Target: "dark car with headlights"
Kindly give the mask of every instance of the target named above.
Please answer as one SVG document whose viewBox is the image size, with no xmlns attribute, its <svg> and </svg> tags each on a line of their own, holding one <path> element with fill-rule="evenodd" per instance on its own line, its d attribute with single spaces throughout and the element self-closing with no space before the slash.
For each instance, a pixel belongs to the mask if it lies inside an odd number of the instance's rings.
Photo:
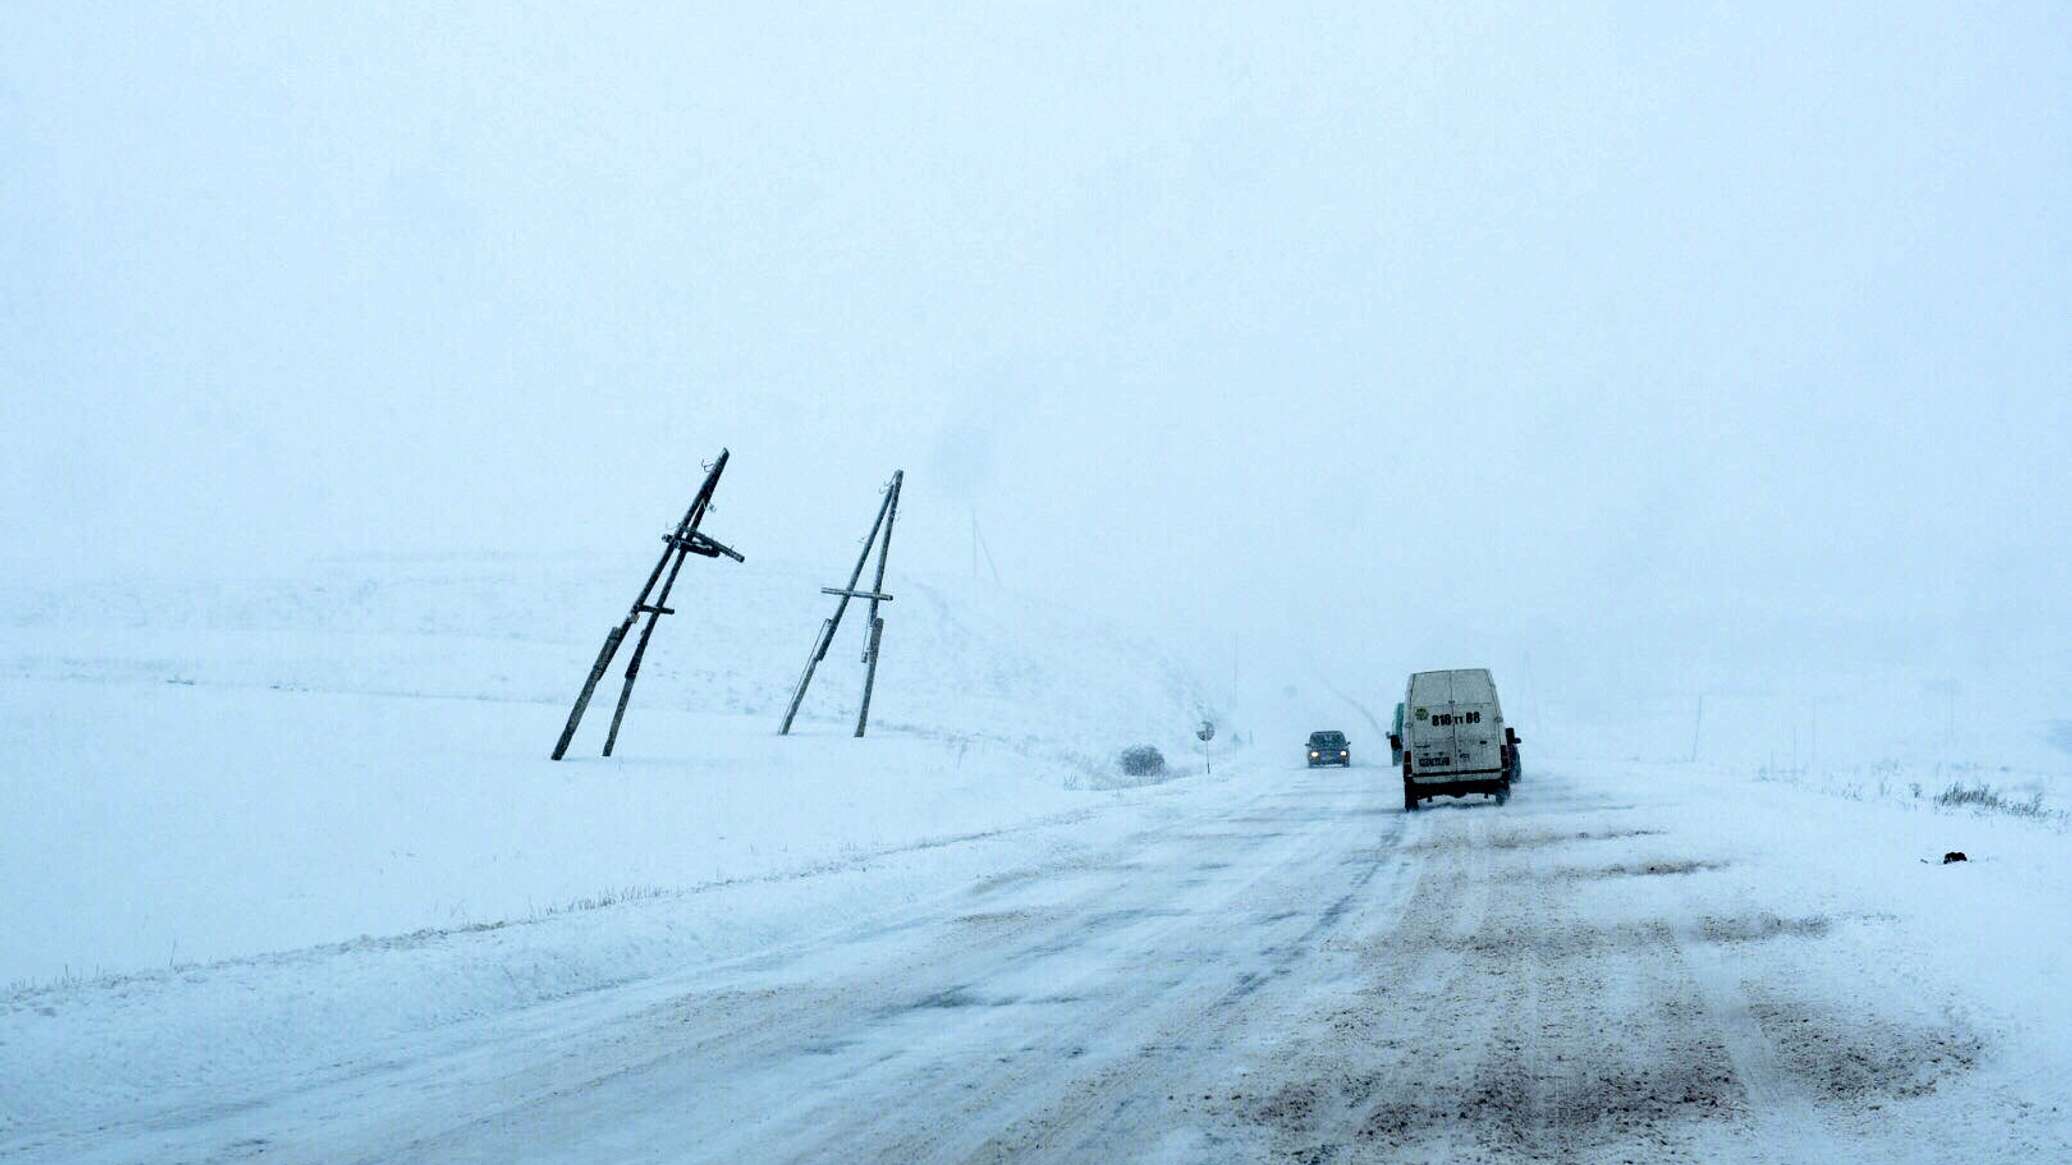
<svg viewBox="0 0 2072 1165">
<path fill-rule="evenodd" d="M 1327 730 L 1310 733 L 1306 746 L 1307 762 L 1310 768 L 1325 765 L 1350 766 L 1349 743 L 1341 731 Z"/>
</svg>

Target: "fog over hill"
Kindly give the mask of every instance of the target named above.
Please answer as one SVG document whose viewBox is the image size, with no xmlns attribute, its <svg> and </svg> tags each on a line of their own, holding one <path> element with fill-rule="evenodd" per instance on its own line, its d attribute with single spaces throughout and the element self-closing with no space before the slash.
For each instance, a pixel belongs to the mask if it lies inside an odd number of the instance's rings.
<svg viewBox="0 0 2072 1165">
<path fill-rule="evenodd" d="M 714 527 L 752 554 L 839 560 L 892 467 L 910 471 L 898 558 L 941 574 L 971 570 L 975 518 L 1004 583 L 1146 627 L 1220 671 L 1239 657 L 1269 690 L 1304 669 L 1376 689 L 1420 663 L 1526 660 L 1549 686 L 1642 675 L 1695 690 L 1799 657 L 1822 669 L 1892 653 L 1958 681 L 1980 656 L 2022 659 L 2066 642 L 2072 295 L 2072 75 L 2062 6 L 2016 4 L 1985 18 L 1935 5 L 1654 14 L 1642 7 L 1257 10 L 1067 4 L 1020 8 L 643 6 L 613 14 L 480 6 L 288 8 L 34 5 L 11 13 L 0 65 L 0 318 L 3 568 L 16 580 L 294 572 L 324 554 L 543 551 L 613 556 L 654 536 L 722 444 L 735 452 Z"/>
</svg>

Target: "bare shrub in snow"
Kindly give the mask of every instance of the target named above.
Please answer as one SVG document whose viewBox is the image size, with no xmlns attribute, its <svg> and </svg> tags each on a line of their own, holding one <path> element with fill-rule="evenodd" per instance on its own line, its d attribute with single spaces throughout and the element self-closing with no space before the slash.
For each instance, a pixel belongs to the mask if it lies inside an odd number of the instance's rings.
<svg viewBox="0 0 2072 1165">
<path fill-rule="evenodd" d="M 1157 777 L 1165 775 L 1168 764 L 1158 748 L 1148 745 L 1137 745 L 1125 749 L 1119 754 L 1118 763 L 1123 774 L 1133 777 Z"/>
</svg>

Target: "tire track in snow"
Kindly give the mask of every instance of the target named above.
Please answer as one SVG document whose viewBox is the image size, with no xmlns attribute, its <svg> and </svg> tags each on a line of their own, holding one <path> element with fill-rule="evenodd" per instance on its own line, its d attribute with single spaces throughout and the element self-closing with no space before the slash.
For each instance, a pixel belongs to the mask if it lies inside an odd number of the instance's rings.
<svg viewBox="0 0 2072 1165">
<path fill-rule="evenodd" d="M 1102 1005 L 1054 1017 L 1051 1028 L 1025 1043 L 1009 1065 L 985 1066 L 983 1082 L 975 1089 L 954 1074 L 919 1092 L 896 1086 L 901 1102 L 937 1115 L 934 1128 L 914 1131 L 912 1120 L 898 1115 L 800 1152 L 801 1160 L 836 1152 L 878 1159 L 1077 1159 L 1119 1152 L 1144 1132 L 1144 1118 L 1167 1103 L 1174 1070 L 1226 1048 L 1231 1030 L 1275 991 L 1310 943 L 1344 917 L 1344 906 L 1314 909 L 1318 888 L 1346 878 L 1339 846 L 1319 841 L 1372 838 L 1373 820 L 1345 813 L 1373 798 L 1361 782 L 1342 784 L 1330 802 L 1322 802 L 1311 779 L 1285 810 L 1232 815 L 1226 823 L 1249 828 L 1261 818 L 1324 828 L 1288 832 L 1233 862 L 1223 855 L 1214 863 L 1237 870 L 1170 927 L 1132 934 L 1133 943 L 1110 953 L 1091 976 L 1110 985 Z M 1379 859 L 1350 878 L 1363 885 L 1380 863 Z M 1238 917 L 1262 920 L 1248 929 L 1231 926 Z M 968 1030 L 959 1039 L 983 1036 Z"/>
<path fill-rule="evenodd" d="M 1574 880 L 1536 876 L 1560 853 L 1618 838 L 1620 829 L 1521 831 L 1532 816 L 1469 811 L 1420 817 L 1425 834 L 1416 847 L 1430 856 L 1401 924 L 1372 936 L 1363 982 L 1340 1007 L 1306 1025 L 1331 1030 L 1330 1040 L 1288 1042 L 1277 1085 L 1256 1092 L 1232 1114 L 1270 1127 L 1272 1153 L 1297 1161 L 1386 1160 L 1429 1154 L 1463 1160 L 1707 1159 L 1706 1121 L 1728 1127 L 1745 1108 L 1737 1081 L 1670 927 L 1658 921 L 1608 922 L 1578 911 Z"/>
</svg>

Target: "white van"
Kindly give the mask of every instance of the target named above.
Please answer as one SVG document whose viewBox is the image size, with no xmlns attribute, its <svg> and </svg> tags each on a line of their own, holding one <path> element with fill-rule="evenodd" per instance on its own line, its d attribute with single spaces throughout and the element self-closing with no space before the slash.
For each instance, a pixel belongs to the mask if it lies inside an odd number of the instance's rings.
<svg viewBox="0 0 2072 1165">
<path fill-rule="evenodd" d="M 1420 801 L 1436 796 L 1461 796 L 1477 793 L 1492 796 L 1501 804 L 1508 800 L 1511 785 L 1519 778 L 1518 737 L 1505 723 L 1490 671 L 1478 668 L 1419 672 L 1409 677 L 1405 701 L 1402 760 L 1406 811 L 1415 811 Z"/>
</svg>

